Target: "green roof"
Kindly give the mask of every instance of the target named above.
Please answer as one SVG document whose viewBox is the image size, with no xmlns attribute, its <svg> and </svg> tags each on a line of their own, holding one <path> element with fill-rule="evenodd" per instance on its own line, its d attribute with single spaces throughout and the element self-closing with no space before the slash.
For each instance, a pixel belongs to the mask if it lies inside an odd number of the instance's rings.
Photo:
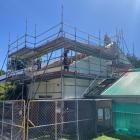
<svg viewBox="0 0 140 140">
<path fill-rule="evenodd" d="M 124 76 L 119 79 L 119 80 L 106 90 L 101 94 L 104 95 L 140 95 L 140 70 L 136 69 L 136 70 L 131 71 L 133 72 L 128 72 L 124 74 Z"/>
</svg>

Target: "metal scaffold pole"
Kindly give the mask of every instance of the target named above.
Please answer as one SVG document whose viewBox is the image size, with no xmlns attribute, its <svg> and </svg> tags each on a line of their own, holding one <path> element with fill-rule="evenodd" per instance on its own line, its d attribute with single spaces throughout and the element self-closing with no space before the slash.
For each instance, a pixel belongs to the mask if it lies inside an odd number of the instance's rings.
<svg viewBox="0 0 140 140">
<path fill-rule="evenodd" d="M 34 45 L 33 56 L 33 60 L 31 62 L 32 67 L 31 65 L 32 69 L 32 82 L 33 86 L 32 90 L 32 94 L 35 94 L 35 74 L 34 67 L 35 59 L 34 61 L 35 57 L 35 51 L 37 38 L 36 35 L 37 37 L 37 27 L 35 23 L 34 37 Z"/>
<path fill-rule="evenodd" d="M 76 105 L 76 130 L 77 134 L 76 137 L 77 135 L 77 140 L 79 140 L 79 120 L 78 122 L 79 117 L 78 114 L 79 116 L 78 109 L 78 101 L 77 97 L 78 99 L 77 92 L 77 54 L 76 43 L 75 46 L 75 91 Z M 77 30 L 78 29 L 74 28 L 75 36 L 75 44 L 77 40 Z"/>
<path fill-rule="evenodd" d="M 11 43 L 10 38 L 10 34 L 9 32 L 8 45 L 7 58 L 6 71 L 6 77 L 5 84 L 6 84 L 8 76 L 8 72 L 9 64 L 9 59 L 10 47 L 10 41 Z"/>
<path fill-rule="evenodd" d="M 64 8 L 62 4 L 61 9 L 61 31 L 63 37 L 64 25 Z"/>
</svg>

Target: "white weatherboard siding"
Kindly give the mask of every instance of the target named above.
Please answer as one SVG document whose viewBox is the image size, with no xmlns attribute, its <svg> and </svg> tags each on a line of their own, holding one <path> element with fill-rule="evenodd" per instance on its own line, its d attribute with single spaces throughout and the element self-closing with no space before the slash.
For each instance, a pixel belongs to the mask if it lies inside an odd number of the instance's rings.
<svg viewBox="0 0 140 140">
<path fill-rule="evenodd" d="M 62 84 L 64 85 L 63 88 L 63 96 L 62 98 L 68 99 L 69 98 L 81 98 L 83 93 L 88 86 L 89 86 L 90 82 L 90 80 L 78 79 L 76 79 L 76 81 L 75 80 L 74 78 L 63 78 L 64 83 Z M 35 96 L 36 99 L 40 99 L 42 96 L 46 97 L 47 94 L 47 97 L 50 96 L 53 98 L 61 98 L 61 80 L 60 78 L 57 79 L 50 80 L 46 83 L 47 82 L 41 82 L 36 95 Z M 33 84 L 29 84 L 31 85 L 28 85 L 29 89 L 29 97 L 31 98 L 33 88 Z M 38 86 L 39 83 L 37 81 L 34 85 L 35 89 L 36 90 Z M 75 81 L 76 82 L 76 85 L 75 87 Z"/>
<path fill-rule="evenodd" d="M 38 86 L 39 84 L 39 82 L 36 82 L 34 85 L 34 87 L 33 84 L 30 84 L 28 85 L 29 89 L 29 97 L 31 98 L 32 93 L 33 91 L 33 86 L 35 90 L 35 92 L 38 87 L 38 89 L 36 93 L 35 98 L 38 99 L 42 96 L 52 96 L 52 98 L 61 98 L 61 79 L 59 78 L 56 79 L 54 79 L 47 81 L 49 82 L 40 82 L 40 86 Z"/>
<path fill-rule="evenodd" d="M 107 67 L 108 61 L 104 59 L 96 58 L 98 57 L 88 56 L 90 57 L 86 57 L 82 59 L 77 61 L 75 65 L 75 61 L 74 63 L 70 65 L 70 71 L 75 71 L 75 66 L 77 71 L 77 72 L 87 74 L 94 74 L 99 75 L 99 74 L 103 76 L 107 76 L 108 69 Z"/>
<path fill-rule="evenodd" d="M 76 79 L 76 80 L 73 78 L 64 78 L 64 96 L 65 100 L 67 98 L 81 98 L 83 93 L 88 86 L 89 86 L 90 82 L 89 80 L 81 79 Z M 76 87 L 75 85 L 76 82 Z"/>
</svg>

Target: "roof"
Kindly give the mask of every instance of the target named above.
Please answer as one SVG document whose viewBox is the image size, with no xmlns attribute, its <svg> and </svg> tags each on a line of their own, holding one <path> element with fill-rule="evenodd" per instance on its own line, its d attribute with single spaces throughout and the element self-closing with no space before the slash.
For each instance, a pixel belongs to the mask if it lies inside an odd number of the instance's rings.
<svg viewBox="0 0 140 140">
<path fill-rule="evenodd" d="M 120 95 L 118 96 L 123 95 L 140 95 L 140 69 L 137 69 L 133 71 L 127 72 L 116 82 L 110 87 L 101 94 L 102 95 Z"/>
</svg>

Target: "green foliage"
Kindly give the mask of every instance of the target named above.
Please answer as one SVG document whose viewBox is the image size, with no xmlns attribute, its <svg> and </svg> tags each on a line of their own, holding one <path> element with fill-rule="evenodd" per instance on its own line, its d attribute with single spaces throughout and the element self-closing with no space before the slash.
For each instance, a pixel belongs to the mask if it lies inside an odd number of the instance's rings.
<svg viewBox="0 0 140 140">
<path fill-rule="evenodd" d="M 106 135 L 108 136 L 104 135 L 97 138 L 93 138 L 92 140 L 139 140 L 139 138 L 137 137 L 135 137 L 127 135 L 122 135 L 114 133 L 108 135 Z"/>
<path fill-rule="evenodd" d="M 6 97 L 6 93 L 8 93 L 10 91 L 15 89 L 15 87 L 9 83 L 0 83 L 0 100 L 4 100 L 8 97 Z"/>
<path fill-rule="evenodd" d="M 124 135 L 116 133 L 113 133 L 108 136 L 115 138 L 119 140 L 140 140 L 140 138 L 138 137 L 136 137 L 128 135 Z"/>
<path fill-rule="evenodd" d="M 5 74 L 5 71 L 4 70 L 0 70 L 0 76 Z"/>
<path fill-rule="evenodd" d="M 25 85 L 23 86 L 22 84 L 18 83 L 13 83 L 12 86 L 13 87 L 8 90 L 7 91 L 5 95 L 5 98 L 11 100 L 23 99 L 22 98 L 22 94 L 23 92 L 23 97 L 25 100 L 27 91 L 27 86 Z"/>
<path fill-rule="evenodd" d="M 27 88 L 25 85 L 24 88 L 21 86 L 24 86 L 18 83 L 0 83 L 0 100 L 13 100 L 22 99 L 22 91 L 24 93 L 23 98 L 25 99 L 26 98 L 26 94 Z"/>
<path fill-rule="evenodd" d="M 8 84 L 10 85 L 7 85 L 5 93 L 5 100 L 14 100 L 13 95 L 17 87 L 15 86 L 17 85 L 12 84 Z"/>
<path fill-rule="evenodd" d="M 140 68 L 140 59 L 135 56 L 128 54 L 127 55 L 128 60 L 132 63 L 132 65 L 136 68 Z"/>
<path fill-rule="evenodd" d="M 91 139 L 94 140 L 120 140 L 115 138 L 114 138 L 103 135 L 104 136 L 97 137 L 99 138 Z"/>
<path fill-rule="evenodd" d="M 61 140 L 69 140 L 65 138 L 60 138 L 62 139 L 58 139 Z"/>
</svg>

